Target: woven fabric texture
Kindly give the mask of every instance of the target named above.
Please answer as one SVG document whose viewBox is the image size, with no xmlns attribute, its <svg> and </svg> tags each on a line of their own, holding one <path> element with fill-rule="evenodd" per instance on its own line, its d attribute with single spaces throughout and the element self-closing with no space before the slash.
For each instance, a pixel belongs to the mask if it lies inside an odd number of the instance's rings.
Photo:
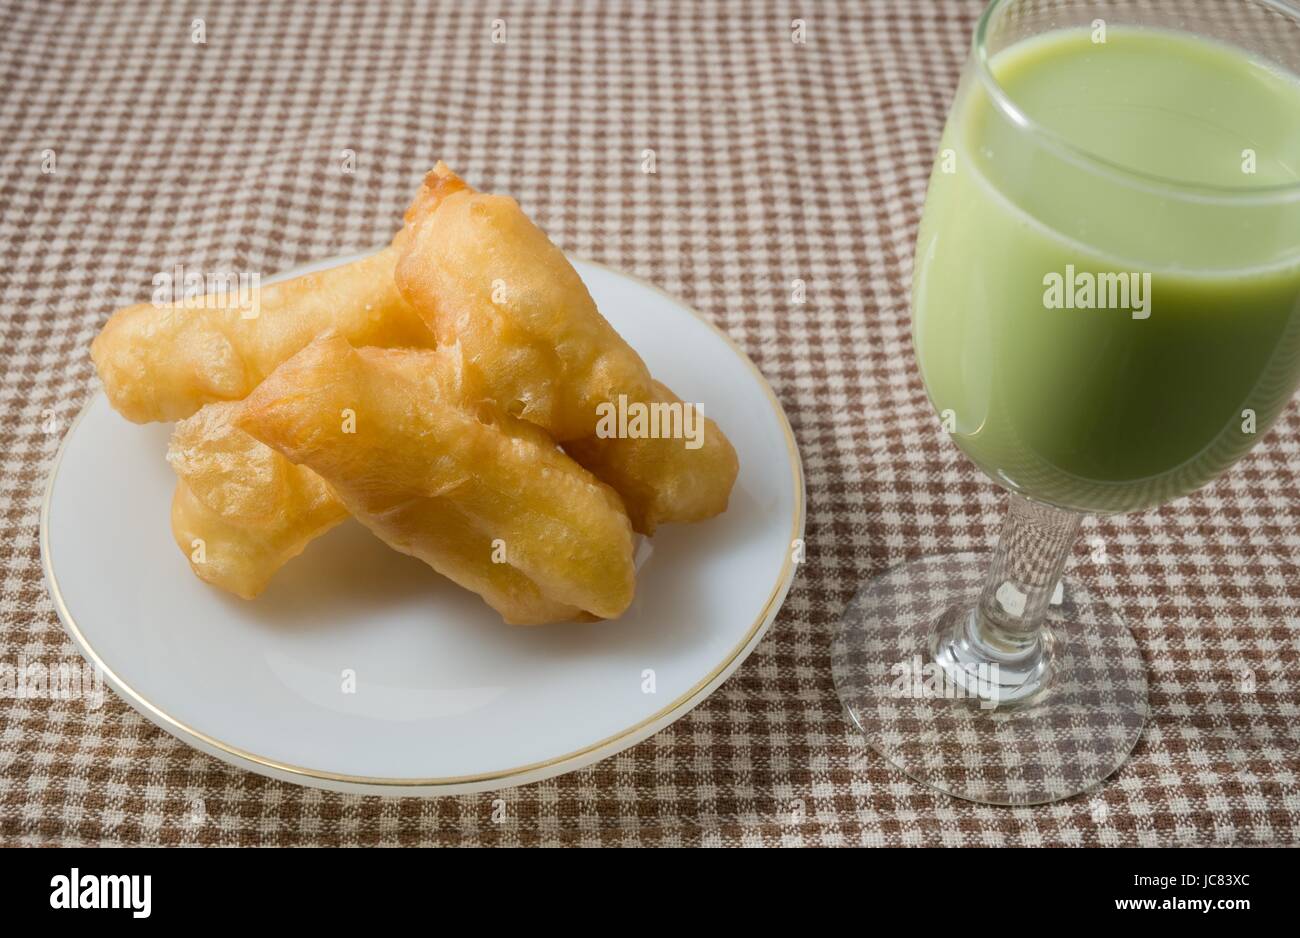
<svg viewBox="0 0 1300 938">
<path fill-rule="evenodd" d="M 322 793 L 244 773 L 185 746 L 113 698 L 94 710 L 74 700 L 0 698 L 0 842 L 7 844 L 196 844 L 1037 845 L 1294 844 L 1300 837 L 1300 534 L 1300 411 L 1293 405 L 1253 454 L 1211 487 L 1152 512 L 1088 522 L 1069 569 L 1098 587 L 1132 622 L 1149 671 L 1151 719 L 1131 760 L 1096 792 L 1042 808 L 1004 809 L 959 802 L 908 780 L 869 751 L 845 720 L 831 682 L 830 631 L 862 579 L 901 560 L 940 548 L 974 549 L 994 542 L 1006 500 L 945 438 L 918 377 L 910 345 L 910 260 L 930 164 L 981 5 L 957 0 L 875 0 L 861 3 L 691 2 L 190 3 L 0 1 L 0 450 L 0 661 L 78 661 L 42 583 L 37 524 L 46 473 L 67 425 L 97 387 L 87 347 L 112 309 L 148 298 L 154 273 L 181 263 L 200 269 L 274 271 L 386 242 L 423 173 L 440 157 L 484 189 L 512 193 L 563 249 L 651 280 L 702 312 L 746 349 L 783 401 L 803 455 L 808 495 L 807 557 L 778 620 L 747 662 L 699 708 L 646 742 L 582 771 L 520 788 L 468 797 L 388 800 Z M 792 280 L 806 282 L 807 302 L 791 304 Z M 806 42 L 791 41 L 793 18 L 806 20 Z M 655 150 L 656 173 L 642 172 L 643 150 Z M 345 149 L 355 153 L 355 173 L 339 172 Z M 506 21 L 506 42 L 491 41 L 495 19 Z"/>
</svg>

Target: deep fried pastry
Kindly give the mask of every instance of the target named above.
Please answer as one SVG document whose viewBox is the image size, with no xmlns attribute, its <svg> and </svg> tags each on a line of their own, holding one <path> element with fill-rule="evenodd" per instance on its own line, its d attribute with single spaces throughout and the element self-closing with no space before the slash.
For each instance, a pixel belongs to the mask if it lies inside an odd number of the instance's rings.
<svg viewBox="0 0 1300 938">
<path fill-rule="evenodd" d="M 580 611 L 604 618 L 616 617 L 630 605 L 634 589 L 633 543 L 630 523 L 616 494 L 566 456 L 541 429 L 516 421 L 486 401 L 468 409 L 456 405 L 474 400 L 465 388 L 460 359 L 444 349 L 357 353 L 341 335 L 327 333 L 280 366 L 243 402 L 237 424 L 299 465 L 311 468 L 326 480 L 351 513 L 395 549 L 416 556 L 451 579 L 481 595 L 512 624 L 537 624 L 574 618 Z"/>
<path fill-rule="evenodd" d="M 260 593 L 280 566 L 303 551 L 309 542 L 347 518 L 347 510 L 317 474 L 294 463 L 232 424 L 238 403 L 222 402 L 207 405 L 175 427 L 166 457 L 179 477 L 171 511 L 173 536 L 198 577 L 249 600 Z"/>
<path fill-rule="evenodd" d="M 116 311 L 92 344 L 91 356 L 113 407 L 133 422 L 182 419 L 209 402 L 241 399 L 278 365 L 327 328 L 333 328 L 358 345 L 429 346 L 433 338 L 396 289 L 393 274 L 401 237 L 393 245 L 361 260 L 263 287 L 257 293 L 256 315 L 252 318 L 229 297 L 215 297 L 196 308 L 141 304 Z"/>
<path fill-rule="evenodd" d="M 621 392 L 640 400 L 650 393 L 651 378 L 644 364 L 598 312 L 580 277 L 560 252 L 509 197 L 476 193 L 440 162 L 413 203 L 414 220 L 408 247 L 397 264 L 397 285 L 445 347 L 460 343 L 467 381 L 517 416 L 543 427 L 560 441 L 582 438 L 594 432 L 596 405 Z"/>
<path fill-rule="evenodd" d="M 637 405 L 678 399 L 654 381 L 642 360 L 600 314 L 583 282 L 563 254 L 509 197 L 475 192 L 441 162 L 428 176 L 409 213 L 405 247 L 396 269 L 397 286 L 435 334 L 439 345 L 457 349 L 466 386 L 475 394 L 548 431 L 623 497 L 638 532 L 651 533 L 658 523 L 701 520 L 724 511 L 739 467 L 734 449 L 714 421 L 705 421 L 701 447 L 688 449 L 679 438 L 598 438 L 599 407 L 622 399 Z"/>
<path fill-rule="evenodd" d="M 295 464 L 231 423 L 239 403 L 221 402 L 206 405 L 175 427 L 166 457 L 178 476 L 171 512 L 173 536 L 199 578 L 250 600 L 262 592 L 279 568 L 312 541 L 348 516 L 347 510 L 315 472 Z M 454 391 L 423 358 L 380 348 L 363 348 L 357 353 L 399 369 L 411 381 L 433 381 L 440 390 Z"/>
<path fill-rule="evenodd" d="M 697 522 L 724 512 L 738 471 L 737 455 L 726 437 L 713 421 L 685 410 L 687 423 L 692 419 L 703 421 L 696 431 L 701 442 L 698 449 L 687 449 L 682 439 L 670 438 L 591 436 L 564 444 L 565 452 L 620 494 L 636 531 L 651 534 L 663 522 Z M 654 381 L 654 394 L 648 403 L 687 406 L 661 382 Z"/>
</svg>

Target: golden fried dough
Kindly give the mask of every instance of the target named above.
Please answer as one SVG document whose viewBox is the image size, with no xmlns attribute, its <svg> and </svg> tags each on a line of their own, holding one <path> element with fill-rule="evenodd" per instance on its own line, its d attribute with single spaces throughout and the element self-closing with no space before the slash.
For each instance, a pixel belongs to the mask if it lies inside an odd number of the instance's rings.
<svg viewBox="0 0 1300 938">
<path fill-rule="evenodd" d="M 619 493 L 636 531 L 650 535 L 663 522 L 697 522 L 724 512 L 738 471 L 738 458 L 729 440 L 712 420 L 696 414 L 693 419 L 703 421 L 700 447 L 689 450 L 682 439 L 664 438 L 591 436 L 563 444 L 570 456 Z M 682 405 L 681 400 L 669 389 L 656 380 L 650 403 Z"/>
<path fill-rule="evenodd" d="M 476 193 L 439 163 L 415 201 L 420 211 L 396 270 L 397 285 L 445 347 L 460 343 L 468 383 L 513 414 L 540 426 L 561 442 L 593 434 L 596 406 L 621 392 L 639 400 L 650 394 L 651 378 L 643 362 L 598 312 L 579 276 L 562 254 L 509 197 Z"/>
<path fill-rule="evenodd" d="M 249 600 L 259 594 L 283 563 L 297 555 L 315 538 L 347 518 L 347 511 L 320 477 L 309 469 L 295 465 L 279 453 L 240 430 L 232 422 L 238 403 L 210 403 L 175 427 L 166 457 L 179 477 L 171 511 L 173 536 L 198 577 Z"/>
<path fill-rule="evenodd" d="M 356 344 L 391 346 L 431 346 L 433 338 L 396 289 L 393 272 L 400 247 L 391 246 L 367 258 L 260 288 L 255 316 L 251 318 L 229 298 L 213 298 L 200 308 L 139 304 L 116 311 L 93 342 L 91 355 L 112 405 L 128 419 L 138 422 L 182 419 L 209 402 L 241 399 L 278 365 L 327 328 L 334 328 Z"/>
<path fill-rule="evenodd" d="M 582 281 L 563 254 L 509 197 L 475 192 L 440 162 L 412 205 L 396 271 L 397 286 L 435 334 L 439 345 L 457 350 L 468 393 L 494 402 L 509 413 L 544 428 L 622 496 L 638 531 L 650 534 L 658 523 L 701 520 L 724 511 L 738 470 L 734 449 L 713 420 L 705 422 L 702 446 L 688 449 L 680 438 L 598 439 L 599 406 L 620 400 L 645 404 L 678 399 L 654 381 L 641 359 L 600 314 Z"/>
<path fill-rule="evenodd" d="M 275 572 L 314 539 L 347 516 L 347 511 L 315 472 L 298 466 L 231 423 L 237 402 L 220 402 L 204 406 L 193 416 L 177 424 L 167 455 L 179 478 L 172 505 L 172 526 L 175 540 L 201 579 L 248 599 L 262 592 Z M 430 382 L 435 393 L 455 401 L 459 386 L 454 369 L 430 366 L 430 359 L 401 350 L 369 347 L 357 350 L 362 357 L 395 368 L 410 381 Z M 543 445 L 553 445 L 540 428 L 516 422 L 517 427 Z"/>
<path fill-rule="evenodd" d="M 616 494 L 566 456 L 543 431 L 509 417 L 490 403 L 471 404 L 458 356 L 446 349 L 357 353 L 340 334 L 325 334 L 280 366 L 242 403 L 237 424 L 293 461 L 318 473 L 359 520 L 395 549 L 418 557 L 443 574 L 480 595 L 512 624 L 535 624 L 573 619 L 582 611 L 603 618 L 616 617 L 630 605 L 634 589 L 632 528 Z"/>
</svg>

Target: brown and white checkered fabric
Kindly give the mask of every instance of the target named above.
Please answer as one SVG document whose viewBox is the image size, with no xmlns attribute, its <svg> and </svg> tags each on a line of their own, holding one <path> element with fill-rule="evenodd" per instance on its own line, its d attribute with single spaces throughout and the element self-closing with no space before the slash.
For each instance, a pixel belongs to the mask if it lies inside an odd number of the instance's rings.
<svg viewBox="0 0 1300 938">
<path fill-rule="evenodd" d="M 932 156 L 980 4 L 955 0 L 696 2 L 187 3 L 0 0 L 0 359 L 2 363 L 0 662 L 76 660 L 43 586 L 36 532 L 43 479 L 62 432 L 96 386 L 86 348 L 112 308 L 148 297 L 153 273 L 176 265 L 269 272 L 386 241 L 423 172 L 441 157 L 483 188 L 513 193 L 564 249 L 649 278 L 704 312 L 747 350 L 783 400 L 802 450 L 809 493 L 808 558 L 773 629 L 742 668 L 705 704 L 647 742 L 585 770 L 524 788 L 463 798 L 388 800 L 325 794 L 240 772 L 183 745 L 112 698 L 97 710 L 72 700 L 0 699 L 0 841 L 9 844 L 1294 844 L 1300 837 L 1300 534 L 1300 412 L 1293 406 L 1258 450 L 1216 485 L 1155 512 L 1088 523 L 1072 564 L 1130 617 L 1149 668 L 1152 718 L 1131 761 L 1097 792 L 1050 806 L 1011 810 L 961 803 L 913 783 L 866 750 L 842 716 L 829 670 L 832 626 L 863 578 L 911 555 L 991 544 L 1004 499 L 943 437 L 912 364 L 908 295 L 913 241 Z M 807 44 L 790 42 L 791 19 L 807 20 Z M 789 303 L 794 278 L 807 281 L 806 305 Z M 339 173 L 342 150 L 356 151 L 356 174 Z M 656 150 L 657 174 L 641 172 L 643 149 Z M 506 43 L 490 41 L 495 18 L 507 22 Z M 506 823 L 492 823 L 495 797 L 507 801 Z M 191 41 L 196 17 L 205 19 L 206 44 Z M 42 173 L 43 151 L 54 150 L 56 172 Z"/>
</svg>

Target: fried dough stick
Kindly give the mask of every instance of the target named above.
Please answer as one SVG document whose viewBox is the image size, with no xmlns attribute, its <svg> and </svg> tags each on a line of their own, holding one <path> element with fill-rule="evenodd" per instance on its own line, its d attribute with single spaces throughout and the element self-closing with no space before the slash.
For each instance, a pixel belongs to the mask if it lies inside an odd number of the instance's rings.
<svg viewBox="0 0 1300 938">
<path fill-rule="evenodd" d="M 280 366 L 242 403 L 237 425 L 295 462 L 320 474 L 354 516 L 395 549 L 414 556 L 482 597 L 511 624 L 538 624 L 576 618 L 581 611 L 602 618 L 616 617 L 630 605 L 634 589 L 633 543 L 630 523 L 616 494 L 571 460 L 539 429 L 513 419 L 486 402 L 471 411 L 455 406 L 448 398 L 466 399 L 457 360 L 443 351 L 396 350 L 370 355 L 358 354 L 341 335 L 327 333 Z"/>
<path fill-rule="evenodd" d="M 295 464 L 233 424 L 238 402 L 219 402 L 203 406 L 196 414 L 176 424 L 166 455 L 178 478 L 171 509 L 172 535 L 197 577 L 248 600 L 260 594 L 280 567 L 302 551 L 308 543 L 348 517 L 348 511 L 315 472 Z M 429 368 L 427 359 L 379 348 L 358 349 L 361 356 L 399 368 L 410 380 L 434 382 L 439 391 L 454 395 L 455 385 L 441 377 L 444 369 Z"/>
<path fill-rule="evenodd" d="M 407 217 L 406 246 L 396 267 L 397 286 L 434 333 L 439 345 L 457 349 L 467 387 L 510 413 L 547 430 L 580 461 L 620 493 L 637 530 L 650 534 L 659 523 L 703 520 L 724 511 L 739 467 L 735 450 L 714 421 L 705 419 L 702 446 L 689 450 L 682 439 L 601 438 L 597 434 L 600 404 L 614 404 L 623 395 L 629 404 L 679 401 L 670 390 L 654 381 L 642 360 L 599 313 L 583 282 L 563 254 L 509 197 L 476 192 L 441 162 L 427 177 Z"/>
<path fill-rule="evenodd" d="M 179 477 L 171 508 L 173 536 L 197 577 L 249 600 L 261 593 L 276 571 L 315 538 L 344 520 L 349 513 L 320 477 L 307 468 L 294 465 L 283 456 L 236 427 L 232 421 L 239 404 L 224 401 L 207 405 L 175 427 L 166 456 Z"/>
<path fill-rule="evenodd" d="M 605 438 L 591 436 L 564 444 L 567 453 L 622 496 L 635 530 L 649 535 L 660 522 L 690 522 L 704 520 L 725 510 L 730 490 L 738 471 L 736 452 L 712 420 L 704 424 L 703 444 L 698 450 L 686 450 L 682 440 L 659 438 Z M 681 405 L 680 399 L 667 387 L 655 380 L 651 402 Z"/>
<path fill-rule="evenodd" d="M 272 370 L 326 329 L 333 328 L 358 345 L 430 346 L 433 338 L 396 289 L 393 274 L 401 238 L 394 245 L 364 259 L 258 289 L 254 317 L 231 297 L 215 296 L 205 299 L 203 307 L 136 305 L 116 311 L 91 345 L 91 356 L 112 405 L 125 417 L 137 423 L 184 419 L 209 402 L 242 399 Z"/>
</svg>

